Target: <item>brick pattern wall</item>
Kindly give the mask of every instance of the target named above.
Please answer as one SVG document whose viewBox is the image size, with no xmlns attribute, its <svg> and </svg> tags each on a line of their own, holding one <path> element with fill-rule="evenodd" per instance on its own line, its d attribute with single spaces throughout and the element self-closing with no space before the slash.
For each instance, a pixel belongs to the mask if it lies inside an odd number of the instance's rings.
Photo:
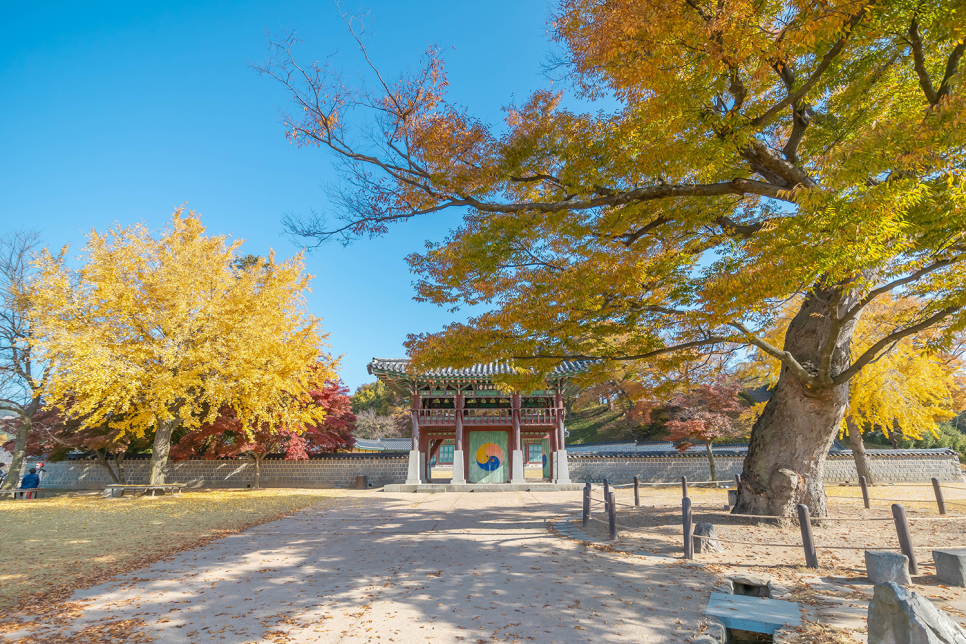
<svg viewBox="0 0 966 644">
<path fill-rule="evenodd" d="M 408 455 L 401 453 L 384 455 L 362 454 L 335 455 L 304 461 L 264 460 L 261 467 L 261 486 L 266 487 L 352 487 L 358 474 L 368 475 L 370 484 L 377 487 L 392 483 L 403 483 L 407 477 Z M 630 483 L 636 475 L 643 482 L 675 482 L 685 475 L 691 481 L 710 481 L 710 470 L 706 455 L 665 456 L 609 456 L 569 454 L 570 478 L 576 482 L 601 482 L 606 478 L 612 485 Z M 879 483 L 928 482 L 933 477 L 943 481 L 962 481 L 958 456 L 954 454 L 869 455 L 873 478 Z M 253 464 L 246 460 L 191 460 L 169 464 L 165 480 L 186 484 L 190 487 L 247 487 L 253 479 Z M 113 482 L 105 470 L 94 461 L 85 460 L 46 464 L 43 488 L 98 489 Z M 858 482 L 852 456 L 830 456 L 826 461 L 825 480 L 830 483 Z M 719 456 L 715 459 L 719 481 L 730 481 L 741 472 L 744 456 Z M 126 481 L 131 484 L 147 484 L 149 460 L 139 459 L 125 463 Z"/>
<path fill-rule="evenodd" d="M 261 464 L 260 483 L 262 487 L 290 487 L 313 488 L 354 486 L 356 475 L 368 475 L 370 484 L 376 487 L 391 483 L 403 483 L 407 474 L 408 454 L 377 455 L 362 454 L 329 457 L 302 461 L 263 460 Z M 251 484 L 254 474 L 254 464 L 248 460 L 191 460 L 169 463 L 165 481 L 185 484 L 190 487 L 225 487 L 244 488 Z M 104 468 L 93 461 L 82 460 L 46 464 L 42 486 L 50 488 L 85 489 L 99 489 L 114 482 Z M 148 482 L 150 461 L 145 458 L 124 463 L 125 476 L 127 484 L 144 484 Z"/>
<path fill-rule="evenodd" d="M 571 481 L 601 483 L 605 478 L 612 484 L 632 483 L 635 475 L 643 482 L 662 482 L 677 481 L 684 475 L 691 481 L 711 481 L 710 468 L 706 455 L 664 456 L 605 456 L 568 454 Z M 927 482 L 934 477 L 942 481 L 963 481 L 958 454 L 903 454 L 899 455 L 869 455 L 872 477 L 879 483 Z M 859 482 L 851 455 L 827 457 L 825 468 L 825 481 L 829 483 Z M 715 461 L 718 481 L 733 481 L 734 475 L 742 472 L 744 456 L 716 456 Z"/>
</svg>

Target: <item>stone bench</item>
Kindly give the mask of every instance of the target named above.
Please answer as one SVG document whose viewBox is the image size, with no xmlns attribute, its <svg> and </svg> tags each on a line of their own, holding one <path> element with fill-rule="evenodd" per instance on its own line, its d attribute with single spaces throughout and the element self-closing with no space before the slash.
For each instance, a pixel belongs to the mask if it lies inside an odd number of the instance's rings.
<svg viewBox="0 0 966 644">
<path fill-rule="evenodd" d="M 15 499 L 35 499 L 42 498 L 45 494 L 50 495 L 52 491 L 42 488 L 29 488 L 27 489 L 0 490 L 0 495 L 8 495 Z"/>
<path fill-rule="evenodd" d="M 933 557 L 938 577 L 942 582 L 951 586 L 957 586 L 961 587 L 966 586 L 966 549 L 946 549 L 942 550 L 933 550 Z"/>
<path fill-rule="evenodd" d="M 758 633 L 772 634 L 784 626 L 797 626 L 801 624 L 800 608 L 797 603 L 771 599 L 739 595 L 734 595 L 714 592 L 711 596 L 705 613 L 721 620 L 728 629 L 747 631 Z"/>
<path fill-rule="evenodd" d="M 180 495 L 185 484 L 177 484 L 143 485 L 109 485 L 105 486 L 103 496 L 114 498 L 121 497 L 128 492 L 135 493 L 140 492 L 139 496 L 146 495 L 149 490 L 153 498 L 157 492 L 166 493 L 172 493 L 176 492 Z"/>
</svg>

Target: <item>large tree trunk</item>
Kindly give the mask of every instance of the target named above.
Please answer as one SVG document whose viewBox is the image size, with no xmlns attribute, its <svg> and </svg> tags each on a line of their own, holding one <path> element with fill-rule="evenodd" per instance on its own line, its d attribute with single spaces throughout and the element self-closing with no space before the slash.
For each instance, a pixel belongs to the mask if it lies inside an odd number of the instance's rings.
<svg viewBox="0 0 966 644">
<path fill-rule="evenodd" d="M 850 445 L 856 468 L 858 477 L 865 477 L 868 485 L 874 485 L 874 481 L 872 476 L 864 443 L 861 434 L 861 429 L 850 416 L 846 418 L 846 424 L 848 432 Z"/>
<path fill-rule="evenodd" d="M 254 462 L 254 466 L 253 481 L 251 485 L 251 489 L 254 490 L 260 489 L 260 465 L 263 454 L 250 454 L 250 458 L 252 458 Z"/>
<path fill-rule="evenodd" d="M 797 504 L 807 504 L 812 516 L 827 516 L 827 505 L 823 484 L 825 459 L 839 429 L 848 400 L 848 383 L 837 386 L 810 387 L 783 365 L 776 387 L 763 412 L 753 428 L 734 513 L 774 516 L 794 516 Z M 784 350 L 792 354 L 806 371 L 817 374 L 821 363 L 821 351 L 833 333 L 830 303 L 837 295 L 836 289 L 820 288 L 808 294 L 799 312 L 792 321 L 785 337 Z M 836 332 L 829 374 L 833 377 L 848 367 L 851 338 L 857 317 Z M 855 303 L 854 298 L 846 295 L 839 302 L 839 312 Z"/>
<path fill-rule="evenodd" d="M 122 485 L 126 485 L 126 480 L 123 467 L 123 463 L 125 454 L 126 453 L 122 452 L 115 455 L 118 472 L 119 483 Z"/>
<path fill-rule="evenodd" d="M 152 448 L 152 456 L 150 470 L 149 485 L 163 485 L 165 482 L 165 469 L 167 464 L 173 430 L 177 427 L 180 421 L 177 417 L 170 420 L 160 421 L 158 422 Z"/>
<path fill-rule="evenodd" d="M 711 477 L 711 480 L 716 483 L 717 482 L 716 467 L 712 447 L 712 441 L 705 441 L 709 463 Z"/>
<path fill-rule="evenodd" d="M 30 417 L 22 417 L 22 422 L 18 431 L 16 438 L 12 457 L 12 461 L 8 470 L 8 474 L 2 485 L 2 489 L 15 489 L 18 485 L 26 453 L 28 436 L 32 426 L 32 422 Z"/>
</svg>

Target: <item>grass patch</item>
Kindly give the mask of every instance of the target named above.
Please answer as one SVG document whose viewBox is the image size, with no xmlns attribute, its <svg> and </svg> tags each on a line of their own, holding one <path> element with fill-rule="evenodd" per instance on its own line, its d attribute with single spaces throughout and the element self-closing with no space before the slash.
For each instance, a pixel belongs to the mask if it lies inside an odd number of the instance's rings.
<svg viewBox="0 0 966 644">
<path fill-rule="evenodd" d="M 64 598 L 76 589 L 96 584 L 119 573 L 141 567 L 175 553 L 314 505 L 352 502 L 339 490 L 268 489 L 255 491 L 227 490 L 189 492 L 176 496 L 107 499 L 91 494 L 62 496 L 30 501 L 0 501 L 0 539 L 7 553 L 0 574 L 0 613 L 14 606 Z"/>
<path fill-rule="evenodd" d="M 601 405 L 587 408 L 574 412 L 567 422 L 568 433 L 567 444 L 577 444 L 629 440 L 633 440 L 632 426 L 627 420 L 622 410 L 609 411 L 606 405 Z"/>
</svg>

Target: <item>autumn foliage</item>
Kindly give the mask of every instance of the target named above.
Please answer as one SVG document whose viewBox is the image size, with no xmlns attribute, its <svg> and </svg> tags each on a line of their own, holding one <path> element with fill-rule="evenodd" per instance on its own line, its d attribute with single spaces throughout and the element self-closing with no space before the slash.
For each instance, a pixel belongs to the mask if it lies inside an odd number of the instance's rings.
<svg viewBox="0 0 966 644">
<path fill-rule="evenodd" d="M 172 435 L 176 428 L 190 432 L 214 422 L 220 410 L 228 408 L 243 427 L 265 427 L 266 431 L 316 425 L 325 421 L 326 407 L 313 404 L 314 382 L 334 379 L 335 360 L 327 354 L 319 320 L 307 312 L 304 295 L 309 282 L 301 256 L 279 263 L 272 254 L 258 262 L 239 263 L 239 243 L 222 236 L 208 236 L 197 215 L 178 209 L 164 232 L 155 238 L 144 226 L 116 227 L 106 233 L 90 232 L 78 269 L 70 268 L 65 250 L 58 255 L 44 254 L 39 262 L 40 280 L 31 297 L 31 316 L 37 338 L 35 346 L 52 369 L 43 394 L 47 404 L 64 409 L 85 427 L 108 426 L 119 437 L 152 438 L 151 483 L 162 482 Z"/>
</svg>

